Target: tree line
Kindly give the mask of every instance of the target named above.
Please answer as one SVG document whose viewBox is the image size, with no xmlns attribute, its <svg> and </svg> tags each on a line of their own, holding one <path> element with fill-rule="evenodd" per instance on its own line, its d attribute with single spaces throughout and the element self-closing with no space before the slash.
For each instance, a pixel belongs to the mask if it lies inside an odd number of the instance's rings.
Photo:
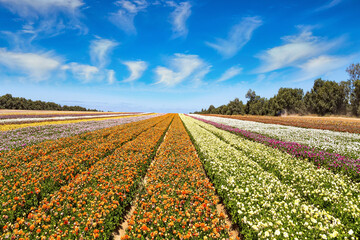
<svg viewBox="0 0 360 240">
<path fill-rule="evenodd" d="M 77 106 L 68 106 L 66 105 L 62 106 L 53 102 L 49 102 L 41 101 L 40 100 L 34 101 L 30 99 L 27 99 L 18 97 L 14 97 L 10 94 L 6 94 L 0 97 L 0 109 L 9 109 L 30 110 L 47 110 L 68 111 L 99 111 L 95 109 L 87 109 L 83 107 Z"/>
<path fill-rule="evenodd" d="M 328 115 L 326 114 L 341 115 L 347 115 L 360 116 L 360 63 L 352 64 L 345 70 L 349 75 L 349 80 L 338 83 L 334 81 L 324 80 L 320 78 L 315 80 L 312 89 L 305 94 L 302 88 L 280 88 L 277 94 L 273 97 L 269 99 L 259 96 L 251 88 L 246 94 L 247 101 L 245 104 L 237 98 L 227 104 L 216 107 L 210 105 L 208 109 L 203 109 L 194 113 L 234 115 L 242 114 L 259 115 L 268 115 L 277 116 L 285 113 L 290 114 L 298 114 L 302 115 L 307 114 Z"/>
</svg>

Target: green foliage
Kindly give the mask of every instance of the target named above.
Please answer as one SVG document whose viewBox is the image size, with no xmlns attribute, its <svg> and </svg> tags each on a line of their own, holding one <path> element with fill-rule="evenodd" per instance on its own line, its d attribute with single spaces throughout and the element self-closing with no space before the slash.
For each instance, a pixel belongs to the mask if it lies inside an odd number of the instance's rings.
<svg viewBox="0 0 360 240">
<path fill-rule="evenodd" d="M 294 89 L 290 88 L 280 88 L 276 97 L 275 96 L 276 106 L 279 110 L 284 110 L 288 113 L 297 113 L 301 112 L 302 108 L 302 101 L 304 96 L 303 89 L 297 88 Z"/>
<path fill-rule="evenodd" d="M 350 79 L 349 78 L 350 86 L 349 92 L 351 107 L 351 111 L 353 115 L 359 116 L 360 114 L 360 82 L 359 84 L 360 78 L 360 63 L 356 63 L 358 64 L 351 64 L 346 70 L 349 75 Z"/>
<path fill-rule="evenodd" d="M 325 81 L 320 78 L 314 81 L 314 85 L 310 92 L 307 92 L 304 99 L 304 103 L 308 110 L 312 113 L 321 115 L 330 114 L 340 114 L 342 111 L 344 105 L 345 93 L 343 88 L 339 84 L 334 81 Z"/>
<path fill-rule="evenodd" d="M 354 89 L 351 95 L 351 101 L 352 113 L 357 116 L 360 116 L 360 80 L 355 80 L 354 83 Z"/>
<path fill-rule="evenodd" d="M 62 106 L 53 102 L 46 102 L 38 100 L 37 101 L 33 101 L 30 99 L 21 98 L 17 97 L 14 97 L 10 94 L 5 94 L 7 95 L 0 96 L 0 109 L 9 109 L 30 110 L 48 110 L 69 111 L 97 111 L 99 110 L 91 109 L 87 109 L 83 107 L 77 106 L 68 106 L 66 105 Z"/>
</svg>

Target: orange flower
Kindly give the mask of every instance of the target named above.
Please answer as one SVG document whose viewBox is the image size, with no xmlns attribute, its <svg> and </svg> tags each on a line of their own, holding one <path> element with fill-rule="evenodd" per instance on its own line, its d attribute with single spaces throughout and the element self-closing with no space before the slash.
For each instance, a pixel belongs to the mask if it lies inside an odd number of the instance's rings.
<svg viewBox="0 0 360 240">
<path fill-rule="evenodd" d="M 149 231 L 150 230 L 145 224 L 141 226 L 143 227 L 139 228 L 144 231 Z"/>
</svg>

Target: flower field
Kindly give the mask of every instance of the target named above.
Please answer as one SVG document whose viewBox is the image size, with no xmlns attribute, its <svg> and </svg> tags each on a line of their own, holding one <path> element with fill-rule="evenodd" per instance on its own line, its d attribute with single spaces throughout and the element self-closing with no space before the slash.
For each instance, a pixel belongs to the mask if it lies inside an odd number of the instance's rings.
<svg viewBox="0 0 360 240">
<path fill-rule="evenodd" d="M 234 221 L 241 226 L 243 235 L 247 238 L 252 239 L 256 238 L 273 239 L 306 239 L 355 238 L 353 226 L 344 223 L 330 212 L 311 202 L 306 198 L 291 184 L 283 182 L 278 177 L 262 168 L 259 164 L 248 157 L 246 153 L 235 148 L 225 141 L 221 139 L 210 131 L 201 126 L 200 121 L 185 116 L 181 116 L 184 122 L 203 156 L 204 166 L 209 175 L 213 181 L 219 194 L 223 199 L 226 206 L 230 212 Z M 321 197 L 320 193 L 316 196 Z"/>
<path fill-rule="evenodd" d="M 194 117 L 228 131 L 239 134 L 248 139 L 256 141 L 288 153 L 294 156 L 309 160 L 318 166 L 322 166 L 337 173 L 341 173 L 347 175 L 356 181 L 360 181 L 360 161 L 358 148 L 360 135 L 355 134 L 343 133 L 336 132 L 306 129 L 275 125 L 271 126 L 267 126 L 267 124 L 237 120 L 219 118 L 215 117 L 202 116 L 194 115 Z M 335 147 L 337 151 L 345 152 L 346 156 L 341 155 L 336 152 L 327 152 L 320 149 L 325 148 L 330 145 L 332 151 Z M 289 135 L 282 134 L 284 127 L 286 131 Z M 310 144 L 308 145 L 300 144 L 301 141 Z M 255 132 L 261 132 L 268 135 L 262 135 Z M 280 137 L 288 139 L 289 140 L 279 140 Z M 348 152 L 343 150 L 348 148 Z M 261 124 L 265 126 L 257 126 Z M 347 157 L 352 156 L 355 158 Z M 295 142 L 297 139 L 299 142 Z"/>
<path fill-rule="evenodd" d="M 103 119 L 100 121 L 82 121 L 74 123 L 68 123 L 64 121 L 60 124 L 52 124 L 33 126 L 4 131 L 0 131 L 0 151 L 6 151 L 12 149 L 17 149 L 21 148 L 41 142 L 49 140 L 54 140 L 65 137 L 76 135 L 83 133 L 111 127 L 132 122 L 137 121 L 148 119 L 154 117 L 162 115 L 160 114 L 148 114 L 137 116 L 137 115 L 105 120 Z"/>
<path fill-rule="evenodd" d="M 50 157 L 48 155 L 37 157 L 19 166 L 11 167 L 13 166 L 1 168 L 1 183 L 2 194 L 0 197 L 2 203 L 1 210 L 1 230 L 4 231 L 4 236 L 8 236 L 10 230 L 12 234 L 18 235 L 16 222 L 23 222 L 26 217 L 32 216 L 31 211 L 35 211 L 45 203 L 51 199 L 58 199 L 57 197 L 53 198 L 54 193 L 62 193 L 62 189 L 67 187 L 68 185 L 80 187 L 81 183 L 71 184 L 71 181 L 80 180 L 82 176 L 91 175 L 91 167 L 98 162 L 104 163 L 103 158 L 112 159 L 110 162 L 115 163 L 111 156 L 116 159 L 121 156 L 114 155 L 114 149 L 122 149 L 125 155 L 130 154 L 128 150 L 134 151 L 134 158 L 138 154 L 133 147 L 141 147 L 141 151 L 151 150 L 151 146 L 142 146 L 148 142 L 141 140 L 135 140 L 144 135 L 144 134 L 158 136 L 152 133 L 156 133 L 157 125 L 161 126 L 159 134 L 163 134 L 171 119 L 168 115 L 155 119 L 150 119 L 145 123 L 124 127 L 120 126 L 118 130 L 114 129 L 96 132 L 92 139 L 87 141 L 81 142 L 81 136 L 78 144 L 72 143 L 68 148 L 64 148 L 59 152 L 51 152 Z M 130 141 L 121 148 L 118 147 L 126 141 Z M 100 163 L 100 170 L 104 168 Z M 123 138 L 118 138 L 120 133 Z M 90 178 L 91 181 L 97 178 Z M 69 191 L 74 194 L 74 191 L 70 190 Z M 137 135 L 138 137 L 131 141 Z"/>
<path fill-rule="evenodd" d="M 211 239 L 218 239 L 229 238 L 228 229 L 224 219 L 225 217 L 224 213 L 219 213 L 216 208 L 219 201 L 214 188 L 207 178 L 201 164 L 200 159 L 196 156 L 196 151 L 178 115 L 172 123 L 164 141 L 160 147 L 155 158 L 146 175 L 146 182 L 143 190 L 138 198 L 133 216 L 131 217 L 127 235 L 123 236 L 123 239 L 136 239 L 140 238 L 151 239 L 187 239 L 208 237 Z"/>
<path fill-rule="evenodd" d="M 360 196 L 360 183 L 355 183 L 349 178 L 340 174 L 334 174 L 323 168 L 319 168 L 308 162 L 298 160 L 290 155 L 279 150 L 264 146 L 263 144 L 244 139 L 228 132 L 202 122 L 198 122 L 200 126 L 214 134 L 225 141 L 233 147 L 245 154 L 248 158 L 255 162 L 265 170 L 277 176 L 281 182 L 291 186 L 297 190 L 303 198 L 313 204 L 321 207 L 340 219 L 345 224 L 360 233 L 360 199 L 357 197 Z"/>
<path fill-rule="evenodd" d="M 127 117 L 140 116 L 141 114 L 139 115 L 115 115 L 105 116 L 107 115 L 98 116 L 87 118 L 86 116 L 78 117 L 75 118 L 77 119 L 71 119 L 69 120 L 70 117 L 58 117 L 54 119 L 50 120 L 46 120 L 38 119 L 36 121 L 32 120 L 30 120 L 27 122 L 23 123 L 19 122 L 15 123 L 11 122 L 10 123 L 0 124 L 0 131 L 5 131 L 17 129 L 21 128 L 32 127 L 50 125 L 62 124 L 77 123 L 89 121 L 101 121 L 111 119 L 115 119 Z"/>
<path fill-rule="evenodd" d="M 145 114 L 112 119 L 22 128 L 0 132 L 0 225 L 0 239 L 171 239 L 360 239 L 360 193 L 359 160 L 353 156 L 359 155 L 356 144 L 360 138 L 357 134 L 316 129 L 310 129 L 199 115 L 157 114 Z"/>
<path fill-rule="evenodd" d="M 273 124 L 266 124 L 257 122 L 215 117 L 197 115 L 194 116 L 215 122 L 235 127 L 239 129 L 261 134 L 279 140 L 290 142 L 294 142 L 324 151 L 335 153 L 356 159 L 360 158 L 360 135 L 351 133 L 331 131 L 327 130 L 311 129 L 296 127 Z"/>
</svg>

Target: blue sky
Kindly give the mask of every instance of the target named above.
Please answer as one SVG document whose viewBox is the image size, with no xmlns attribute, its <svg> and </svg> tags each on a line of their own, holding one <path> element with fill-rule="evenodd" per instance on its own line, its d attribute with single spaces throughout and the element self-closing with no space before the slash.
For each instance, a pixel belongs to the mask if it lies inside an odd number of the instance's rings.
<svg viewBox="0 0 360 240">
<path fill-rule="evenodd" d="M 307 91 L 312 87 L 314 79 L 319 77 L 340 82 L 347 79 L 346 67 L 352 63 L 360 61 L 360 37 L 359 22 L 360 2 L 356 0 L 291 0 L 257 1 L 203 0 L 199 1 L 125 0 L 0 0 L 0 95 L 10 93 L 15 96 L 112 111 L 186 112 L 199 110 L 212 104 L 216 106 L 227 103 L 236 97 L 245 100 L 245 94 L 250 87 L 263 97 L 272 97 L 280 87 L 300 87 Z"/>
</svg>

